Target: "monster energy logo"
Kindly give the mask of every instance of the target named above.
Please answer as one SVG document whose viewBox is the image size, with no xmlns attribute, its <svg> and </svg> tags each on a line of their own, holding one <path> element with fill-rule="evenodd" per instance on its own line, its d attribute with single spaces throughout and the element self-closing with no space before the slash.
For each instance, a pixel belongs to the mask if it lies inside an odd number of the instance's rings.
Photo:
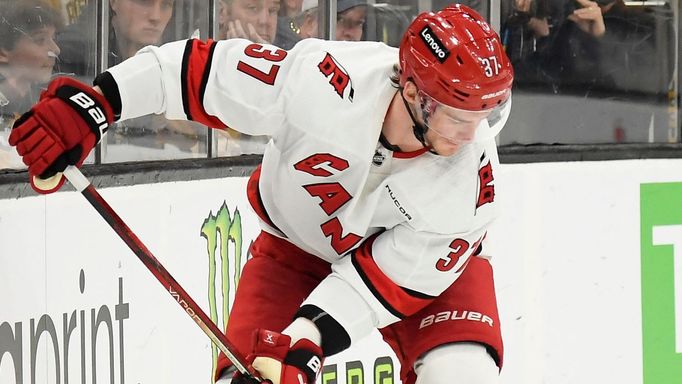
<svg viewBox="0 0 682 384">
<path fill-rule="evenodd" d="M 682 183 L 656 183 L 654 184 L 642 184 L 640 188 L 641 232 L 641 277 L 643 356 L 643 384 L 670 384 L 679 383 L 682 376 L 682 204 L 680 198 L 682 194 Z"/>
<path fill-rule="evenodd" d="M 208 295 L 210 318 L 221 330 L 225 330 L 228 322 L 230 309 L 230 295 L 237 287 L 241 272 L 242 260 L 246 260 L 248 256 L 243 258 L 243 235 L 240 211 L 236 207 L 231 215 L 225 201 L 214 217 L 212 211 L 204 221 L 201 228 L 201 236 L 205 238 L 207 243 L 208 267 Z M 217 304 L 216 281 L 218 268 L 220 268 L 220 282 L 221 312 L 219 317 Z M 212 344 L 212 360 L 211 383 L 216 366 L 219 352 L 218 347 Z M 215 252 L 220 246 L 218 256 Z M 218 319 L 223 320 L 220 324 Z"/>
</svg>

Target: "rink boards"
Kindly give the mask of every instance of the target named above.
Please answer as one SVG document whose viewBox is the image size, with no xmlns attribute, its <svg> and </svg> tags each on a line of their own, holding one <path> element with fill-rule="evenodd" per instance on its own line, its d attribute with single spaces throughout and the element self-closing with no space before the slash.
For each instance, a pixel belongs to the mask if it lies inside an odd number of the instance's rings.
<svg viewBox="0 0 682 384">
<path fill-rule="evenodd" d="M 492 254 L 505 343 L 505 364 L 500 383 L 523 384 L 600 383 L 641 384 L 670 384 L 682 381 L 682 160 L 629 160 L 621 161 L 520 164 L 505 165 L 495 177 L 496 197 L 502 205 L 502 217 L 488 235 L 496 241 Z M 215 348 L 156 280 L 77 192 L 63 192 L 52 195 L 0 200 L 0 384 L 31 383 L 210 383 Z M 248 257 L 248 246 L 258 233 L 257 221 L 245 198 L 246 177 L 106 188 L 100 191 L 148 247 L 222 329 L 227 319 L 230 302 L 239 278 L 239 270 Z M 326 384 L 397 384 L 399 367 L 394 355 L 375 334 L 352 349 L 327 360 L 321 381 Z"/>
</svg>

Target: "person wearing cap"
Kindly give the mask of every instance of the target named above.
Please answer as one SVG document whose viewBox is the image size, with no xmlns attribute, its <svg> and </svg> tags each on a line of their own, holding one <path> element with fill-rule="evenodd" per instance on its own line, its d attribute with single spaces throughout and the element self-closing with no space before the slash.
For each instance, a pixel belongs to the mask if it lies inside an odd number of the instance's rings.
<svg viewBox="0 0 682 384">
<path fill-rule="evenodd" d="M 278 20 L 277 34 L 274 44 L 284 49 L 290 49 L 300 40 L 307 38 L 315 38 L 319 37 L 318 28 L 318 0 L 304 0 L 302 4 L 302 9 L 300 14 L 292 18 L 283 17 Z M 367 6 L 366 0 L 339 0 L 337 3 L 337 16 L 335 40 L 340 41 L 361 41 L 366 18 Z"/>
</svg>

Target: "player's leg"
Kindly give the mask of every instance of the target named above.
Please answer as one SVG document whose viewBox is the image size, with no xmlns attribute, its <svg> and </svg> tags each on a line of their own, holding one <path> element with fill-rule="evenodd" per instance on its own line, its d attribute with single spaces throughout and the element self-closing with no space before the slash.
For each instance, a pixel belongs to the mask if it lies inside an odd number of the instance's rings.
<svg viewBox="0 0 682 384">
<path fill-rule="evenodd" d="M 502 364 L 503 350 L 493 279 L 492 267 L 486 258 L 472 257 L 465 271 L 456 282 L 428 306 L 417 313 L 381 330 L 384 338 L 394 350 L 401 363 L 401 378 L 404 384 L 437 384 L 441 383 L 456 384 L 494 384 Z"/>
<path fill-rule="evenodd" d="M 331 270 L 328 263 L 304 252 L 290 243 L 275 236 L 262 232 L 254 242 L 251 248 L 251 259 L 245 264 L 238 284 L 234 302 L 230 312 L 226 333 L 228 338 L 243 356 L 249 353 L 253 339 L 253 330 L 260 328 L 280 332 L 291 323 L 294 315 L 303 301 L 309 294 Z M 218 370 L 224 378 L 231 365 L 221 353 L 218 363 Z"/>
<path fill-rule="evenodd" d="M 459 342 L 444 345 L 434 348 L 418 359 L 414 366 L 414 371 L 416 375 L 416 384 L 499 384 L 499 368 L 485 346 L 477 343 Z"/>
</svg>

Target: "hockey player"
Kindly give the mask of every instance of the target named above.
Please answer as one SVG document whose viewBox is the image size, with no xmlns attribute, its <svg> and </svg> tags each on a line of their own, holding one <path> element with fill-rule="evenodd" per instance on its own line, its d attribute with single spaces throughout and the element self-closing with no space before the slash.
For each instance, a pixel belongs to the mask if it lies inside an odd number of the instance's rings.
<svg viewBox="0 0 682 384">
<path fill-rule="evenodd" d="M 250 178 L 247 195 L 263 226 L 251 250 L 253 257 L 245 264 L 226 332 L 229 339 L 263 377 L 275 384 L 314 383 L 324 357 L 340 352 L 378 328 L 401 362 L 401 381 L 408 384 L 496 383 L 504 353 L 492 275 L 485 244 L 487 227 L 496 215 L 498 158 L 494 138 L 508 117 L 513 72 L 496 34 L 474 10 L 457 4 L 434 13 L 421 13 L 409 26 L 398 50 L 375 42 L 302 41 L 289 51 L 244 40 L 207 41 L 189 40 L 144 49 L 135 56 L 98 76 L 93 89 L 66 77 L 53 82 L 38 104 L 18 121 L 10 137 L 32 174 L 50 178 L 69 164 L 80 165 L 111 122 L 152 113 L 165 113 L 168 118 L 195 120 L 213 128 L 230 127 L 251 135 L 271 135 L 260 167 Z M 224 377 L 229 362 L 221 357 L 217 377 Z M 56 191 L 63 180 L 43 192 Z"/>
</svg>

